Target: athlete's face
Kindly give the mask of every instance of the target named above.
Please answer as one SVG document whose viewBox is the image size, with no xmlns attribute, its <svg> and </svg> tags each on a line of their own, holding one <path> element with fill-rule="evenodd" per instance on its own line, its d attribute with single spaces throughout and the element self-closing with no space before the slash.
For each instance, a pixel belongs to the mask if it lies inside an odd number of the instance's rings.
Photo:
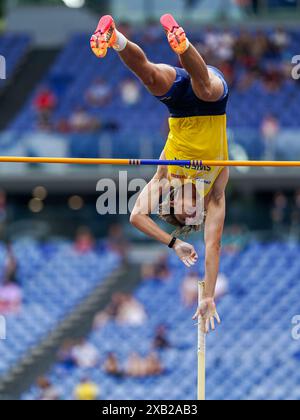
<svg viewBox="0 0 300 420">
<path fill-rule="evenodd" d="M 197 216 L 196 201 L 196 196 L 193 184 L 190 184 L 191 188 L 190 192 L 186 190 L 178 190 L 175 194 L 173 205 L 175 210 L 175 216 L 179 223 L 183 225 L 187 225 L 189 220 L 193 220 Z"/>
<path fill-rule="evenodd" d="M 180 213 L 176 214 L 175 215 L 176 219 L 178 220 L 180 224 L 184 225 L 188 224 L 188 220 L 194 219 L 196 216 L 196 210 L 194 206 L 189 204 L 190 203 L 184 203 L 183 201 L 182 206 L 182 210 Z"/>
</svg>

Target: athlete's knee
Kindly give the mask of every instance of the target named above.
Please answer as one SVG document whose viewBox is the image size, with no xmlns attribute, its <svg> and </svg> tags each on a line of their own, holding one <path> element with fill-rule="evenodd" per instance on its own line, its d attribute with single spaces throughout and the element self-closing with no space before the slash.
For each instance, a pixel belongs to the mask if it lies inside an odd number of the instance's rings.
<svg viewBox="0 0 300 420">
<path fill-rule="evenodd" d="M 147 88 L 153 88 L 155 85 L 157 80 L 157 76 L 155 70 L 151 69 L 149 69 L 143 73 L 143 82 Z"/>
<path fill-rule="evenodd" d="M 146 83 L 147 88 L 154 94 L 158 96 L 163 95 L 170 90 L 173 84 L 176 77 L 176 73 L 175 69 L 169 66 L 162 64 L 154 65 L 148 75 Z"/>
<path fill-rule="evenodd" d="M 206 101 L 210 101 L 213 95 L 213 91 L 212 86 L 210 82 L 205 83 L 196 79 L 192 79 L 192 84 L 193 90 L 197 97 L 201 98 L 201 99 Z"/>
<path fill-rule="evenodd" d="M 143 82 L 146 86 L 146 87 L 150 89 L 155 87 L 157 84 L 160 78 L 160 74 L 159 70 L 155 65 L 151 65 L 151 63 L 148 64 L 150 65 L 146 65 L 142 74 L 142 78 Z"/>
</svg>

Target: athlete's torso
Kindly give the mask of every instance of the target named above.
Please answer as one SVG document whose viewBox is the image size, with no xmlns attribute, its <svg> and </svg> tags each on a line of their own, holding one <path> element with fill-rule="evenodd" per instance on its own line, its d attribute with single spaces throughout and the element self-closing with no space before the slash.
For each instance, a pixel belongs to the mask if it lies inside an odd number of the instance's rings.
<svg viewBox="0 0 300 420">
<path fill-rule="evenodd" d="M 182 69 L 176 69 L 177 76 L 174 84 L 170 91 L 163 97 L 157 98 L 168 107 L 171 116 L 169 121 L 170 131 L 165 148 L 166 159 L 189 160 L 228 160 L 228 150 L 226 130 L 226 108 L 228 100 L 228 87 L 221 72 L 213 67 L 209 68 L 220 77 L 224 85 L 224 95 L 218 102 L 206 102 L 199 99 L 193 91 L 190 77 L 186 71 Z M 195 183 L 198 181 L 203 184 L 205 196 L 209 193 L 222 168 L 214 167 L 179 167 L 169 166 L 169 177 L 179 182 L 185 179 L 190 179 Z"/>
</svg>

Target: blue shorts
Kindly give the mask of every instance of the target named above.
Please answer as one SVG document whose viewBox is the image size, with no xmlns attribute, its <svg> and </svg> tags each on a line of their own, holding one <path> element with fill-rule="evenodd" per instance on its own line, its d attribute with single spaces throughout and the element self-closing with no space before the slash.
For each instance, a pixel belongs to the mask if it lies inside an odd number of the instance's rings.
<svg viewBox="0 0 300 420">
<path fill-rule="evenodd" d="M 176 118 L 180 118 L 198 116 L 221 115 L 226 114 L 226 110 L 229 92 L 228 86 L 221 71 L 214 67 L 208 65 L 208 68 L 216 74 L 221 80 L 224 86 L 224 92 L 221 98 L 215 102 L 206 102 L 199 99 L 195 94 L 192 87 L 191 78 L 185 69 L 175 67 L 176 73 L 176 78 L 174 84 L 166 95 L 158 97 L 156 98 L 167 106 L 170 112 L 171 117 Z"/>
</svg>

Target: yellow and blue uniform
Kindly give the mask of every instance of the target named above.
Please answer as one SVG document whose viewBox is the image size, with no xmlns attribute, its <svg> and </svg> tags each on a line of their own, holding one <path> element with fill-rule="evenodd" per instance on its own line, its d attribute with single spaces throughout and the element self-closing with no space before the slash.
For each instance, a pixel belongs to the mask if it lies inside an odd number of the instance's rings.
<svg viewBox="0 0 300 420">
<path fill-rule="evenodd" d="M 222 81 L 224 86 L 224 93 L 218 101 L 214 102 L 206 102 L 199 99 L 195 94 L 192 87 L 190 75 L 183 69 L 176 68 L 176 79 L 173 86 L 167 94 L 157 98 L 168 107 L 170 114 L 169 124 L 170 130 L 166 145 L 164 150 L 167 160 L 228 160 L 228 146 L 226 128 L 227 124 L 226 115 L 226 110 L 228 99 L 228 87 L 223 75 L 219 70 L 209 65 L 209 69 L 215 73 Z M 209 193 L 215 181 L 221 172 L 223 168 L 203 166 L 193 167 L 183 167 L 169 166 L 168 169 L 170 178 L 176 180 L 184 180 L 188 179 L 195 183 L 200 180 L 204 185 L 204 196 Z"/>
</svg>

